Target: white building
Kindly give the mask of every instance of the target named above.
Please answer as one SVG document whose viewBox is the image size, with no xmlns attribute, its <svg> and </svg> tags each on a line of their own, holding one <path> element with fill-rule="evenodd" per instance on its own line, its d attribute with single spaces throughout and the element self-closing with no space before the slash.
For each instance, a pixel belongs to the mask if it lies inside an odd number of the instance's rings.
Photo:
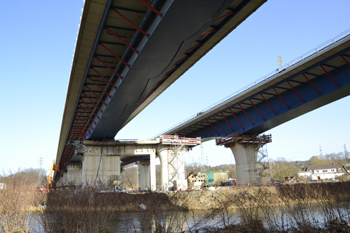
<svg viewBox="0 0 350 233">
<path fill-rule="evenodd" d="M 3 189 L 5 189 L 6 188 L 6 184 L 4 183 L 0 183 L 0 190 Z"/>
<path fill-rule="evenodd" d="M 334 164 L 318 165 L 310 165 L 306 168 L 304 172 L 299 172 L 298 175 L 300 177 L 306 177 L 310 180 L 316 181 L 317 180 L 334 179 L 339 177 L 343 175 L 344 174 L 341 166 L 337 164 L 333 163 Z"/>
</svg>

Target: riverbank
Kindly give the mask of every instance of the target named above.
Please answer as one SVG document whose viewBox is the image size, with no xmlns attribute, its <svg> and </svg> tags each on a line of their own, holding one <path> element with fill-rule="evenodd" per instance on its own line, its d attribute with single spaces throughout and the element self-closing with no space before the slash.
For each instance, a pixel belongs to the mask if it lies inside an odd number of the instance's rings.
<svg viewBox="0 0 350 233">
<path fill-rule="evenodd" d="M 39 222 L 46 232 L 97 232 L 108 227 L 116 216 L 134 216 L 130 219 L 125 218 L 124 222 L 126 229 L 140 229 L 144 232 L 153 232 L 158 228 L 162 232 L 177 232 L 197 230 L 204 232 L 231 232 L 233 228 L 238 229 L 242 232 L 246 230 L 257 232 L 271 232 L 276 231 L 281 232 L 300 231 L 307 229 L 319 230 L 323 229 L 340 229 L 349 230 L 350 214 L 350 182 L 337 182 L 335 183 L 315 183 L 262 187 L 232 187 L 223 189 L 179 192 L 115 193 L 102 193 L 97 189 L 69 189 L 61 190 L 41 196 L 41 201 L 45 201 L 46 208 L 34 209 L 30 210 L 38 212 Z M 201 211 L 206 214 L 193 218 L 195 211 Z M 11 213 L 10 209 L 5 215 Z"/>
</svg>

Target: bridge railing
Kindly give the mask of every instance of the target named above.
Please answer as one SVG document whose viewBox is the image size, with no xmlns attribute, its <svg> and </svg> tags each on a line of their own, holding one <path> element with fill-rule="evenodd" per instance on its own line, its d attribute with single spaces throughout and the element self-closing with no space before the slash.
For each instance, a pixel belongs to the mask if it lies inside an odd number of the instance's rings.
<svg viewBox="0 0 350 233">
<path fill-rule="evenodd" d="M 195 118 L 216 107 L 231 99 L 239 97 L 245 93 L 249 90 L 281 73 L 291 69 L 295 67 L 299 63 L 305 60 L 315 56 L 320 52 L 324 51 L 324 50 L 334 46 L 345 39 L 350 36 L 350 28 L 330 39 L 322 43 L 316 47 L 306 52 L 300 56 L 292 60 L 285 65 L 274 70 L 262 77 L 231 94 L 200 111 L 200 112 L 193 115 L 180 122 L 153 137 L 158 137 L 159 135 L 166 134 L 175 128 Z"/>
</svg>

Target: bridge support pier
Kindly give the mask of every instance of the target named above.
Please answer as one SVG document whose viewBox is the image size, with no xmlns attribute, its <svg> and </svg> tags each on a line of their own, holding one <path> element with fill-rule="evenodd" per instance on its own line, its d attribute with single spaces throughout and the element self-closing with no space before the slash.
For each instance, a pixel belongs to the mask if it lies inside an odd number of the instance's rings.
<svg viewBox="0 0 350 233">
<path fill-rule="evenodd" d="M 83 178 L 84 186 L 112 186 L 120 184 L 121 166 L 120 157 L 115 151 L 111 151 L 108 146 L 100 145 L 85 145 L 85 152 L 83 158 Z"/>
<path fill-rule="evenodd" d="M 158 156 L 160 160 L 161 166 L 161 181 L 165 191 L 171 188 L 175 190 L 185 190 L 188 188 L 187 181 L 185 173 L 185 158 L 189 147 L 182 144 L 174 144 L 172 145 L 159 145 L 157 150 Z"/>
<path fill-rule="evenodd" d="M 123 166 L 139 160 L 134 157 L 143 157 L 139 163 L 141 187 L 142 190 L 149 189 L 155 192 L 156 188 L 156 165 L 155 160 L 157 151 L 161 161 L 162 171 L 162 183 L 167 191 L 169 187 L 174 187 L 175 190 L 183 190 L 187 189 L 187 181 L 185 175 L 185 157 L 188 149 L 201 143 L 201 138 L 180 138 L 176 135 L 163 135 L 158 138 L 138 141 L 101 141 L 85 140 L 84 144 L 85 148 L 83 158 L 83 180 L 84 185 L 94 185 L 96 179 L 104 185 L 120 185 L 120 179 L 121 157 L 123 160 Z"/>
<path fill-rule="evenodd" d="M 257 166 L 256 168 L 257 156 L 258 152 L 256 144 L 250 144 L 246 145 L 238 143 L 234 143 L 234 145 L 231 145 L 230 148 L 232 151 L 235 159 L 236 165 L 236 172 L 238 184 L 252 185 L 257 183 Z"/>
<path fill-rule="evenodd" d="M 141 160 L 143 161 L 139 161 L 138 164 L 139 174 L 140 188 L 142 191 L 149 190 L 150 190 L 151 186 L 150 178 L 151 174 L 150 169 L 150 160 Z"/>
<path fill-rule="evenodd" d="M 78 186 L 82 185 L 82 163 L 75 163 L 73 164 L 68 164 L 67 167 L 67 171 L 66 178 L 65 182 L 69 185 L 73 185 Z"/>
<path fill-rule="evenodd" d="M 236 170 L 237 180 L 238 184 L 246 185 L 250 185 L 257 184 L 257 157 L 259 148 L 263 145 L 272 141 L 271 139 L 271 135 L 261 135 L 259 136 L 253 135 L 233 134 L 233 135 L 222 138 L 216 140 L 216 145 L 223 145 L 226 147 L 231 149 L 235 158 L 236 166 Z"/>
<path fill-rule="evenodd" d="M 100 186 L 111 186 L 120 184 L 120 156 L 92 155 L 93 156 L 84 155 L 84 185 L 91 186 L 95 185 Z"/>
</svg>

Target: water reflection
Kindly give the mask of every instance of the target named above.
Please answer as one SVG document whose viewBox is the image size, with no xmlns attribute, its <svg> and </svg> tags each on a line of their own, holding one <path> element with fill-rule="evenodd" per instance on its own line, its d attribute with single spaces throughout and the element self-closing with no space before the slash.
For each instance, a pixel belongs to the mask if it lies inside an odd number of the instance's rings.
<svg viewBox="0 0 350 233">
<path fill-rule="evenodd" d="M 108 227 L 110 233 L 115 232 L 186 232 L 190 231 L 207 232 L 206 230 L 215 227 L 224 227 L 233 224 L 240 224 L 247 220 L 247 214 L 238 210 L 226 210 L 220 209 L 216 210 L 192 211 L 164 211 L 154 209 L 157 211 L 123 212 L 116 212 Z M 312 204 L 307 208 L 301 206 L 295 205 L 287 207 L 280 207 L 267 208 L 265 213 L 264 209 L 260 209 L 258 214 L 259 224 L 268 230 L 271 229 L 282 231 L 286 229 L 298 229 L 298 224 L 315 227 L 325 227 L 325 223 L 332 221 L 332 217 L 338 216 L 344 219 L 350 220 L 350 211 L 349 213 L 350 202 L 342 203 L 325 203 L 320 208 L 320 203 L 316 203 Z M 40 225 L 40 214 L 32 214 L 30 220 L 31 228 L 31 232 L 45 232 Z M 332 213 L 332 211 L 337 211 L 337 213 Z M 336 209 L 333 205 L 337 205 Z"/>
<path fill-rule="evenodd" d="M 212 214 L 212 211 L 206 210 L 208 211 L 167 211 L 157 214 L 152 214 L 145 212 L 121 213 L 117 213 L 110 225 L 110 232 L 155 232 L 158 230 L 162 232 L 180 232 L 197 230 L 209 228 L 214 226 L 219 227 L 224 226 L 225 223 L 221 220 L 226 219 L 226 223 L 237 223 L 240 221 L 240 217 L 235 211 L 231 211 L 224 216 L 219 214 Z"/>
</svg>

